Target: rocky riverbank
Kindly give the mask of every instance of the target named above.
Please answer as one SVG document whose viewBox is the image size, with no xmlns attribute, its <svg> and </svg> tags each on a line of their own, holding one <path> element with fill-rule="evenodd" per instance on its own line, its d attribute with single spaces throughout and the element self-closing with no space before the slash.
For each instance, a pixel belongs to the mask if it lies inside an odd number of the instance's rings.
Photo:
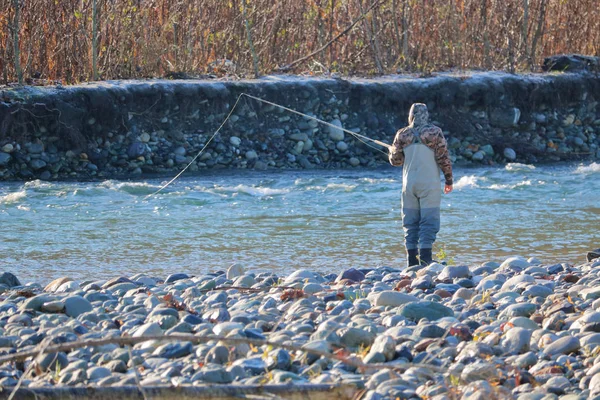
<svg viewBox="0 0 600 400">
<path fill-rule="evenodd" d="M 352 269 L 325 275 L 301 269 L 286 277 L 270 273 L 252 274 L 236 263 L 227 270 L 191 276 L 180 272 L 164 278 L 142 274 L 103 281 L 75 282 L 65 276 L 44 286 L 34 283 L 23 284 L 13 275 L 5 272 L 0 278 L 3 299 L 0 305 L 0 361 L 23 352 L 87 340 L 112 339 L 116 342 L 72 348 L 0 366 L 0 387 L 11 388 L 21 379 L 24 388 L 146 386 L 170 385 L 174 386 L 223 384 L 246 385 L 279 384 L 351 384 L 366 391 L 363 399 L 508 399 L 545 399 L 580 400 L 600 397 L 600 290 L 598 286 L 600 258 L 583 263 L 546 265 L 534 258 L 513 257 L 502 262 L 471 266 L 450 266 L 434 263 L 426 267 Z M 155 338 L 166 335 L 180 335 L 176 342 L 142 341 L 145 336 Z M 131 340 L 131 349 L 117 340 Z"/>
<path fill-rule="evenodd" d="M 248 98 L 242 98 L 219 134 L 208 144 L 210 138 L 232 109 L 240 93 L 247 93 L 288 107 L 360 134 L 390 143 L 397 129 L 405 125 L 409 107 L 414 102 L 426 102 L 435 122 L 442 127 L 448 140 L 453 160 L 458 163 L 536 162 L 599 158 L 600 116 L 600 79 L 591 72 L 514 75 L 500 73 L 441 74 L 423 78 L 401 76 L 351 80 L 273 76 L 251 81 L 115 81 L 66 87 L 25 87 L 0 91 L 0 180 L 126 178 L 152 174 L 171 175 L 182 169 L 208 143 L 206 151 L 191 164 L 189 171 L 224 168 L 238 169 L 357 168 L 387 164 L 386 156 L 341 130 Z"/>
</svg>

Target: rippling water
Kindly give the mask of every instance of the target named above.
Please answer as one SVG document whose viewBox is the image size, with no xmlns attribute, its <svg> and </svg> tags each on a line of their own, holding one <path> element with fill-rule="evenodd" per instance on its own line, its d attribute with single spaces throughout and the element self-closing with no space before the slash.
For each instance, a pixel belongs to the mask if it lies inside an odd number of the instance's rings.
<svg viewBox="0 0 600 400">
<path fill-rule="evenodd" d="M 173 272 L 201 273 L 208 270 L 225 269 L 233 262 L 240 262 L 254 271 L 271 270 L 286 274 L 297 267 L 336 272 L 344 268 L 405 264 L 400 214 L 401 169 L 385 168 L 366 171 L 327 171 L 260 173 L 251 171 L 182 178 L 155 197 L 144 198 L 159 188 L 163 181 L 153 180 L 134 182 L 33 182 L 0 185 L 0 265 L 23 280 L 43 283 L 60 276 L 70 276 L 76 279 L 97 279 L 144 272 L 163 277 Z M 536 256 L 546 263 L 583 261 L 586 251 L 599 247 L 598 218 L 600 214 L 600 163 L 538 167 L 511 163 L 504 168 L 455 169 L 455 191 L 442 199 L 442 227 L 436 243 L 454 262 L 472 264 L 490 260 L 501 261 L 511 255 Z"/>
</svg>

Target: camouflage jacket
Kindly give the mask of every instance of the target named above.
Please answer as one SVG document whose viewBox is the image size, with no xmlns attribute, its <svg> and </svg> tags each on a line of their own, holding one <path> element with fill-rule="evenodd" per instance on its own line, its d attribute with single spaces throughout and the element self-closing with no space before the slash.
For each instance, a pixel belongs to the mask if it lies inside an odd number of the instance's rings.
<svg viewBox="0 0 600 400">
<path fill-rule="evenodd" d="M 399 130 L 396 135 L 391 149 L 389 155 L 389 161 L 394 166 L 403 166 L 405 157 L 402 149 L 413 143 L 414 139 L 415 129 L 419 135 L 421 142 L 433 150 L 436 162 L 442 171 L 444 175 L 446 185 L 453 185 L 453 179 L 452 166 L 448 150 L 447 143 L 440 128 L 434 125 L 427 124 L 419 126 L 409 126 Z"/>
</svg>

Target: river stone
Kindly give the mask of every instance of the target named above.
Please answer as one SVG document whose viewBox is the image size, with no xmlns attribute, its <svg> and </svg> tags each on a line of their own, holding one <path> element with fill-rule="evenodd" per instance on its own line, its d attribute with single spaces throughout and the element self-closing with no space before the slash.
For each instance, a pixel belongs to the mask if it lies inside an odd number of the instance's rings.
<svg viewBox="0 0 600 400">
<path fill-rule="evenodd" d="M 127 154 L 130 159 L 133 159 L 141 156 L 145 154 L 146 149 L 146 145 L 143 143 L 139 141 L 134 141 L 129 147 L 127 151 Z"/>
<path fill-rule="evenodd" d="M 396 345 L 396 341 L 390 336 L 386 335 L 378 335 L 370 348 L 369 354 L 376 353 L 382 354 L 384 357 L 384 361 L 390 361 L 394 359 L 396 351 L 395 349 Z"/>
<path fill-rule="evenodd" d="M 580 343 L 581 347 L 590 346 L 600 345 L 600 333 L 594 333 L 587 335 L 580 338 Z"/>
<path fill-rule="evenodd" d="M 361 329 L 351 327 L 349 328 L 344 328 L 338 332 L 340 338 L 340 342 L 346 346 L 350 347 L 355 348 L 360 346 L 367 347 L 372 345 L 375 339 L 376 335 L 368 331 Z"/>
<path fill-rule="evenodd" d="M 69 277 L 61 277 L 63 278 L 58 278 L 49 283 L 44 289 L 45 292 L 54 292 L 65 283 L 74 280 Z"/>
<path fill-rule="evenodd" d="M 311 295 L 323 291 L 323 286 L 319 284 L 315 283 L 306 283 L 308 284 L 304 285 L 302 289 L 305 294 Z"/>
<path fill-rule="evenodd" d="M 215 279 L 208 279 L 210 280 L 203 281 L 198 288 L 199 290 L 204 291 L 209 291 L 215 289 L 217 285 Z"/>
<path fill-rule="evenodd" d="M 67 293 L 76 291 L 80 290 L 80 284 L 74 281 L 70 281 L 62 284 L 58 288 L 55 292 L 58 293 Z"/>
<path fill-rule="evenodd" d="M 536 322 L 529 318 L 525 317 L 515 317 L 509 320 L 509 322 L 515 327 L 524 328 L 524 329 L 533 330 L 539 329 L 539 325 Z"/>
<path fill-rule="evenodd" d="M 0 284 L 4 284 L 10 288 L 20 286 L 22 286 L 21 283 L 17 277 L 13 274 L 9 272 L 4 272 L 0 277 Z"/>
<path fill-rule="evenodd" d="M 295 281 L 302 281 L 306 279 L 317 279 L 317 274 L 309 270 L 304 269 L 300 269 L 295 271 L 291 274 L 285 279 L 285 283 L 292 283 Z"/>
<path fill-rule="evenodd" d="M 69 359 L 67 357 L 65 353 L 59 352 L 61 353 L 49 353 L 41 355 L 36 358 L 36 362 L 39 367 L 44 371 L 49 369 L 56 372 L 57 367 L 61 369 L 66 367 L 69 363 Z"/>
<path fill-rule="evenodd" d="M 238 263 L 233 263 L 227 270 L 226 275 L 227 279 L 232 280 L 236 278 L 245 274 L 245 273 L 244 269 L 242 265 Z"/>
<path fill-rule="evenodd" d="M 150 322 L 142 325 L 138 327 L 132 335 L 133 337 L 137 337 L 156 336 L 163 335 L 163 331 L 158 323 L 154 322 Z"/>
<path fill-rule="evenodd" d="M 505 352 L 509 354 L 521 354 L 525 353 L 529 350 L 529 346 L 532 334 L 532 330 L 515 327 L 507 331 L 503 336 L 501 344 Z"/>
<path fill-rule="evenodd" d="M 233 377 L 231 373 L 222 366 L 218 365 L 211 364 L 205 366 L 198 372 L 191 377 L 191 381 L 195 382 L 200 380 L 208 383 L 223 384 L 227 384 L 233 382 Z"/>
<path fill-rule="evenodd" d="M 213 327 L 213 330 L 212 328 L 214 334 L 220 336 L 225 336 L 232 331 L 238 329 L 243 329 L 244 327 L 245 326 L 241 323 L 237 322 L 221 322 Z"/>
<path fill-rule="evenodd" d="M 470 300 L 473 296 L 474 298 L 475 293 L 473 290 L 465 288 L 460 288 L 454 293 L 453 298 L 454 299 L 459 299 Z"/>
<path fill-rule="evenodd" d="M 111 375 L 111 371 L 108 368 L 104 367 L 100 367 L 96 366 L 96 367 L 89 368 L 87 371 L 87 376 L 88 380 L 92 381 L 96 381 L 109 376 Z"/>
<path fill-rule="evenodd" d="M 241 139 L 239 137 L 235 136 L 231 136 L 229 140 L 230 144 L 236 147 L 239 147 L 241 143 Z"/>
<path fill-rule="evenodd" d="M 254 277 L 246 274 L 247 275 L 243 275 L 236 278 L 233 284 L 233 286 L 240 287 L 250 287 L 256 283 Z"/>
<path fill-rule="evenodd" d="M 520 272 L 531 266 L 525 258 L 517 256 L 507 258 L 500 266 L 499 269 L 500 272 Z"/>
<path fill-rule="evenodd" d="M 596 396 L 600 395 L 600 373 L 596 373 L 591 379 L 589 383 L 589 389 L 591 393 L 592 396 Z"/>
<path fill-rule="evenodd" d="M 51 301 L 53 302 L 48 302 L 43 304 L 41 308 L 42 313 L 43 312 L 52 313 L 59 313 L 65 310 L 65 305 L 64 301 Z"/>
<path fill-rule="evenodd" d="M 287 350 L 281 349 L 275 349 L 269 353 L 266 361 L 268 370 L 272 370 L 274 369 L 279 370 L 288 370 L 292 364 L 292 360 L 290 355 Z"/>
<path fill-rule="evenodd" d="M 173 283 L 180 280 L 189 279 L 189 275 L 188 275 L 184 273 L 174 273 L 176 274 L 172 274 L 167 277 L 164 283 L 167 284 Z"/>
<path fill-rule="evenodd" d="M 529 275 L 517 275 L 505 281 L 501 288 L 501 291 L 505 292 L 512 291 L 519 285 L 523 283 L 535 283 L 535 279 L 533 276 Z"/>
<path fill-rule="evenodd" d="M 117 359 L 119 360 L 112 360 L 105 364 L 104 366 L 110 370 L 111 372 L 120 373 L 126 373 L 128 369 L 126 364 L 123 360 Z"/>
<path fill-rule="evenodd" d="M 170 342 L 162 345 L 156 348 L 152 354 L 155 356 L 168 359 L 175 358 L 179 358 L 184 357 L 192 353 L 193 349 L 193 346 L 191 342 Z"/>
<path fill-rule="evenodd" d="M 68 297 L 64 300 L 65 308 L 65 313 L 69 316 L 75 318 L 82 314 L 93 310 L 93 307 L 89 301 L 80 296 L 72 296 Z"/>
<path fill-rule="evenodd" d="M 454 312 L 448 307 L 436 302 L 428 301 L 420 301 L 416 302 L 408 303 L 400 307 L 398 314 L 414 321 L 418 321 L 423 318 L 433 321 L 441 318 L 454 316 Z"/>
<path fill-rule="evenodd" d="M 354 268 L 350 268 L 350 269 L 344 271 L 336 278 L 336 282 L 338 282 L 342 280 L 347 279 L 351 280 L 355 282 L 360 282 L 365 279 L 365 274 L 362 272 Z"/>
<path fill-rule="evenodd" d="M 43 168 L 46 167 L 47 163 L 43 160 L 39 159 L 35 159 L 30 162 L 30 165 L 33 170 L 38 170 Z"/>
<path fill-rule="evenodd" d="M 330 124 L 335 126 L 328 126 L 329 136 L 332 141 L 337 142 L 344 140 L 344 136 L 345 138 L 344 132 L 341 128 L 343 127 L 341 121 L 338 119 L 333 119 Z"/>
<path fill-rule="evenodd" d="M 216 364 L 226 364 L 229 360 L 229 350 L 226 346 L 218 345 L 211 348 L 206 355 L 204 361 L 206 365 L 211 363 Z"/>
<path fill-rule="evenodd" d="M 113 278 L 107 281 L 103 284 L 101 285 L 102 289 L 106 289 L 111 287 L 117 284 L 124 283 L 133 283 L 133 281 L 132 280 L 128 278 L 123 276 L 118 276 L 120 277 Z"/>
<path fill-rule="evenodd" d="M 218 308 L 209 310 L 202 315 L 202 319 L 212 323 L 217 323 L 224 322 L 229 320 L 231 316 L 226 307 L 220 307 Z"/>
<path fill-rule="evenodd" d="M 367 297 L 371 302 L 375 306 L 391 306 L 396 307 L 407 303 L 419 301 L 416 297 L 408 294 L 402 293 L 395 291 L 381 291 L 383 292 L 370 293 Z"/>
<path fill-rule="evenodd" d="M 531 297 L 544 297 L 544 298 L 552 294 L 553 292 L 551 288 L 541 285 L 530 285 L 532 286 L 528 286 L 526 290 L 522 293 L 522 296 Z"/>
<path fill-rule="evenodd" d="M 502 108 L 496 107 L 489 113 L 490 124 L 497 127 L 502 128 L 509 128 L 517 126 L 521 116 L 521 112 L 519 108 L 514 107 L 506 108 Z"/>
<path fill-rule="evenodd" d="M 111 286 L 109 290 L 113 293 L 117 295 L 123 295 L 130 290 L 135 289 L 139 287 L 138 285 L 132 282 L 124 282 L 122 283 L 118 283 L 114 285 Z"/>
<path fill-rule="evenodd" d="M 567 336 L 558 339 L 554 342 L 544 348 L 543 353 L 547 356 L 551 356 L 559 354 L 569 354 L 578 351 L 580 347 L 580 342 L 578 338 L 571 336 Z"/>
<path fill-rule="evenodd" d="M 587 288 L 580 291 L 579 296 L 584 300 L 594 300 L 600 298 L 600 286 L 597 287 Z"/>
<path fill-rule="evenodd" d="M 6 153 L 7 152 L 0 152 L 0 166 L 7 166 L 10 161 L 12 157 L 11 155 Z"/>
<path fill-rule="evenodd" d="M 437 279 L 440 280 L 460 278 L 467 278 L 471 276 L 471 272 L 468 266 L 446 266 L 438 276 Z"/>
<path fill-rule="evenodd" d="M 415 328 L 413 335 L 420 338 L 438 338 L 442 337 L 446 334 L 446 330 L 438 325 L 430 324 L 420 325 Z"/>
<path fill-rule="evenodd" d="M 265 360 L 263 360 L 262 356 L 257 356 L 244 359 L 240 359 L 233 362 L 232 366 L 239 366 L 243 368 L 246 372 L 252 375 L 259 375 L 263 373 L 267 370 L 267 366 Z"/>
<path fill-rule="evenodd" d="M 504 157 L 508 160 L 512 161 L 516 159 L 516 152 L 511 148 L 505 148 L 503 152 Z"/>
<path fill-rule="evenodd" d="M 525 303 L 520 303 L 516 304 L 512 304 L 505 308 L 500 314 L 499 319 L 509 319 L 515 317 L 528 317 L 532 315 L 536 311 L 537 307 L 535 304 Z"/>
<path fill-rule="evenodd" d="M 22 310 L 26 310 L 41 311 L 41 306 L 45 303 L 51 302 L 57 299 L 46 294 L 40 294 L 25 300 L 18 309 Z"/>
<path fill-rule="evenodd" d="M 487 381 L 498 377 L 498 371 L 497 367 L 493 364 L 486 362 L 474 362 L 466 365 L 462 371 L 461 376 L 462 380 L 468 383 L 483 380 Z"/>
</svg>

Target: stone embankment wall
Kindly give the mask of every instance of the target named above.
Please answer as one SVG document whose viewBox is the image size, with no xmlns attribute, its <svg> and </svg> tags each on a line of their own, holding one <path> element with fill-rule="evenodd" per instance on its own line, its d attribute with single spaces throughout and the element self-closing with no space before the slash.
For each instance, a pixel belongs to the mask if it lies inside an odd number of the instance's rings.
<svg viewBox="0 0 600 400">
<path fill-rule="evenodd" d="M 275 76 L 252 81 L 114 81 L 66 87 L 29 87 L 0 90 L 0 180 L 47 179 L 129 178 L 147 174 L 167 175 L 182 170 L 207 142 L 232 109 L 240 93 L 247 93 L 291 108 L 369 137 L 391 143 L 396 130 L 406 124 L 408 109 L 413 102 L 426 102 L 436 124 L 442 127 L 449 143 L 453 160 L 458 163 L 536 162 L 600 158 L 600 76 L 586 72 L 576 74 L 512 75 L 500 73 L 473 73 L 465 75 L 439 75 L 425 78 L 401 77 L 350 80 Z M 243 97 L 221 131 L 208 145 L 206 150 L 190 167 L 191 171 L 221 168 L 251 168 L 256 169 L 373 167 L 387 163 L 386 155 L 369 147 L 349 134 L 295 114 Z"/>
</svg>

